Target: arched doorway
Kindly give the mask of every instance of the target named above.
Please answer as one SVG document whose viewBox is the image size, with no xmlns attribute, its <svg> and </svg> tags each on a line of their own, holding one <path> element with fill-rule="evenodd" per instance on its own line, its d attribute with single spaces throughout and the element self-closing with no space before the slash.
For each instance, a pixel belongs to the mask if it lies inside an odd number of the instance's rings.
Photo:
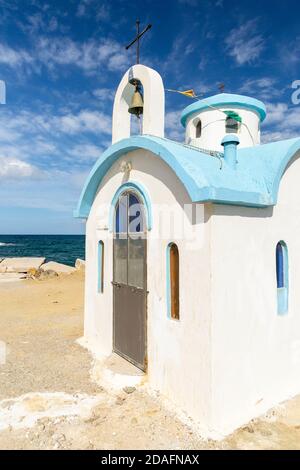
<svg viewBox="0 0 300 470">
<path fill-rule="evenodd" d="M 118 198 L 115 208 L 113 250 L 113 347 L 114 351 L 143 370 L 146 370 L 147 352 L 146 345 L 147 337 L 147 232 L 144 206 L 142 200 L 137 192 L 130 190 L 122 193 Z"/>
</svg>

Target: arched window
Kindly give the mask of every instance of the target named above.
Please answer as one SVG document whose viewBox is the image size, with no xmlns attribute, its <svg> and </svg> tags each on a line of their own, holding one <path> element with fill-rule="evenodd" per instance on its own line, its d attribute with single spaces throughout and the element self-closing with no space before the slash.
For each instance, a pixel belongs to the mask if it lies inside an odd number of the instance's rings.
<svg viewBox="0 0 300 470">
<path fill-rule="evenodd" d="M 167 250 L 167 285 L 168 307 L 168 315 L 173 319 L 179 320 L 179 253 L 177 245 L 174 243 L 169 243 Z"/>
<path fill-rule="evenodd" d="M 104 271 L 104 245 L 103 241 L 99 241 L 98 244 L 98 264 L 97 268 L 98 276 L 97 285 L 97 289 L 99 293 L 103 293 L 103 289 Z"/>
<path fill-rule="evenodd" d="M 231 110 L 224 111 L 225 115 L 226 113 L 225 127 L 226 133 L 237 133 L 239 129 L 242 122 L 242 119 L 240 115 L 236 112 Z"/>
<path fill-rule="evenodd" d="M 201 137 L 202 129 L 202 123 L 200 119 L 199 118 L 195 125 L 195 134 L 196 138 L 200 138 Z"/>
<path fill-rule="evenodd" d="M 277 293 L 277 298 L 278 314 L 282 315 L 287 313 L 288 309 L 288 253 L 286 244 L 282 240 L 276 244 L 276 271 Z"/>
</svg>

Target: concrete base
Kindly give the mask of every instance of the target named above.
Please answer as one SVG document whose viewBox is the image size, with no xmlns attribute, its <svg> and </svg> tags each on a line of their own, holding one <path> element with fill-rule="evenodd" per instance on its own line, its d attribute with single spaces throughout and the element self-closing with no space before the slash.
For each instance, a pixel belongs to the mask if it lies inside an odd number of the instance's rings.
<svg viewBox="0 0 300 470">
<path fill-rule="evenodd" d="M 113 354 L 105 358 L 101 361 L 96 360 L 92 372 L 92 376 L 95 381 L 106 388 L 117 391 L 121 390 L 125 387 L 135 387 L 143 385 L 146 381 L 147 377 L 142 371 L 118 355 L 113 353 Z"/>
</svg>

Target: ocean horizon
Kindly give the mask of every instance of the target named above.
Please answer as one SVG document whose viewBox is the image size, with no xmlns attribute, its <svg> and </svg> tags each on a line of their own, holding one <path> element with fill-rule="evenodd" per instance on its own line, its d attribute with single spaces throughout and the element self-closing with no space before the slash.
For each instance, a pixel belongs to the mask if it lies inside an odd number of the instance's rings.
<svg viewBox="0 0 300 470">
<path fill-rule="evenodd" d="M 74 265 L 77 258 L 85 259 L 85 235 L 0 235 L 0 259 L 10 257 L 21 257 L 25 256 L 32 257 L 45 257 L 47 261 L 54 261 L 72 266 Z"/>
</svg>

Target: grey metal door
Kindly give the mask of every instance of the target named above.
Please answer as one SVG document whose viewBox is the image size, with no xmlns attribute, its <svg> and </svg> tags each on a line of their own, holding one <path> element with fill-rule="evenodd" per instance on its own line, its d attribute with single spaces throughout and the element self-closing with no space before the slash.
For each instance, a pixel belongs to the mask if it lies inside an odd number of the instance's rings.
<svg viewBox="0 0 300 470">
<path fill-rule="evenodd" d="M 147 249 L 146 228 L 144 213 L 144 208 L 137 194 L 133 192 L 127 192 L 120 195 L 115 214 L 115 228 L 113 246 L 113 345 L 114 351 L 143 370 L 146 370 L 147 352 L 146 348 L 147 334 L 147 319 L 146 254 Z"/>
</svg>

